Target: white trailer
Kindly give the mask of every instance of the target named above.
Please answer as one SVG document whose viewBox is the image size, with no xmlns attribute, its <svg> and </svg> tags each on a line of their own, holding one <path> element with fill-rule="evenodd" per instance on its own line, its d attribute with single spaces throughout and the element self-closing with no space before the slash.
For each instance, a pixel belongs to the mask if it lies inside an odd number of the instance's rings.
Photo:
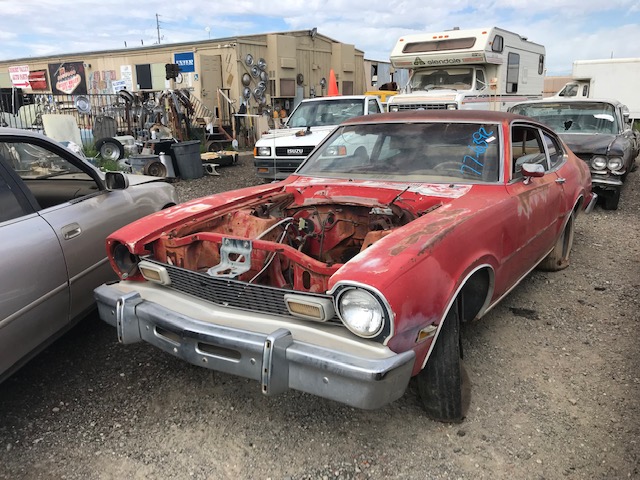
<svg viewBox="0 0 640 480">
<path fill-rule="evenodd" d="M 558 92 L 557 96 L 566 97 L 604 99 L 618 100 L 629 108 L 630 119 L 640 120 L 640 93 L 638 86 L 640 79 L 640 58 L 617 58 L 615 59 L 583 60 L 577 60 L 573 62 L 572 81 L 568 83 Z"/>
<path fill-rule="evenodd" d="M 413 109 L 474 109 L 507 111 L 508 107 L 518 102 L 542 98 L 544 82 L 545 47 L 529 41 L 520 35 L 496 27 L 465 30 L 456 29 L 434 33 L 407 35 L 399 39 L 391 53 L 390 61 L 396 69 L 410 69 L 410 80 L 401 93 L 391 98 L 388 106 L 390 111 Z"/>
</svg>

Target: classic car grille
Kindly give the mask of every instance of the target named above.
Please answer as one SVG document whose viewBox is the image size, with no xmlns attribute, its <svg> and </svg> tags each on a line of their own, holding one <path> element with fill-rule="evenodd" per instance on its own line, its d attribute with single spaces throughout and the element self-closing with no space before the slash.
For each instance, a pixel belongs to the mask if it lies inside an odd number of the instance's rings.
<svg viewBox="0 0 640 480">
<path fill-rule="evenodd" d="M 277 157 L 285 157 L 289 156 L 296 157 L 304 157 L 308 156 L 315 147 L 313 146 L 302 146 L 300 147 L 276 147 L 275 152 Z"/>
<path fill-rule="evenodd" d="M 196 272 L 157 261 L 147 256 L 145 260 L 163 267 L 168 271 L 171 282 L 170 287 L 174 289 L 221 306 L 229 307 L 256 312 L 289 317 L 293 317 L 288 311 L 284 299 L 284 295 L 293 293 L 312 297 L 333 299 L 330 295 L 312 294 L 256 284 L 251 284 L 228 278 L 215 278 L 203 273 Z M 339 317 L 335 316 L 329 321 L 341 324 Z"/>
<path fill-rule="evenodd" d="M 434 110 L 440 110 L 447 109 L 447 104 L 441 103 L 436 104 L 418 103 L 414 103 L 410 104 L 394 104 L 398 109 L 399 111 L 406 110 L 415 110 L 419 109 Z"/>
</svg>

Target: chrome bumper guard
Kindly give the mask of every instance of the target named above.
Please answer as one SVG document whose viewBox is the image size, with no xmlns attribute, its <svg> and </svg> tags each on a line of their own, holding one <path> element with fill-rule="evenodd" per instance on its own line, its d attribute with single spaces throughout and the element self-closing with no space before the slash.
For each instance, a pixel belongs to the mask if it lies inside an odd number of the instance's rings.
<svg viewBox="0 0 640 480">
<path fill-rule="evenodd" d="M 592 192 L 592 196 L 590 201 L 584 210 L 587 214 L 592 212 L 595 207 L 598 198 L 597 194 Z"/>
<path fill-rule="evenodd" d="M 415 352 L 409 351 L 383 358 L 363 358 L 321 346 L 296 341 L 289 330 L 280 328 L 268 335 L 209 323 L 194 319 L 144 299 L 137 292 L 125 293 L 107 285 L 102 285 L 94 291 L 101 319 L 117 328 L 118 340 L 123 343 L 147 342 L 194 365 L 260 381 L 262 393 L 266 395 L 276 395 L 290 388 L 364 409 L 379 408 L 401 397 L 406 389 L 413 369 Z"/>
</svg>

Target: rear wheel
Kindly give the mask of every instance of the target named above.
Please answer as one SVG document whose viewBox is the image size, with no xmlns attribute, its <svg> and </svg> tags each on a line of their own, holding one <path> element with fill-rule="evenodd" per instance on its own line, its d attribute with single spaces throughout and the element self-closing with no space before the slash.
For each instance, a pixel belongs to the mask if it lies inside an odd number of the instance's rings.
<svg viewBox="0 0 640 480">
<path fill-rule="evenodd" d="M 459 422 L 464 419 L 470 403 L 470 381 L 462 360 L 462 350 L 460 340 L 460 319 L 461 303 L 457 300 L 451 308 L 445 319 L 434 345 L 433 349 L 425 367 L 417 376 L 418 391 L 424 408 L 428 416 L 435 420 L 446 422 Z"/>
<path fill-rule="evenodd" d="M 575 231 L 575 215 L 573 212 L 569 218 L 561 235 L 558 239 L 553 249 L 543 261 L 539 264 L 538 269 L 546 271 L 558 271 L 567 268 L 570 263 L 570 255 L 573 243 Z"/>
</svg>

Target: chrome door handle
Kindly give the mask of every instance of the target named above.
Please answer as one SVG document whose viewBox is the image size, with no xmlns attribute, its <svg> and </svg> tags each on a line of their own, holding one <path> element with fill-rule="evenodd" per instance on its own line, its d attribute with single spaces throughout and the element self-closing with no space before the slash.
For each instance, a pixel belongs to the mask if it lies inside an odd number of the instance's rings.
<svg viewBox="0 0 640 480">
<path fill-rule="evenodd" d="M 554 181 L 559 184 L 564 184 L 566 181 L 566 179 L 564 178 L 559 178 Z"/>
<path fill-rule="evenodd" d="M 79 224 L 75 223 L 73 223 L 62 227 L 61 231 L 64 239 L 68 240 L 78 236 L 82 233 L 82 230 Z"/>
</svg>

